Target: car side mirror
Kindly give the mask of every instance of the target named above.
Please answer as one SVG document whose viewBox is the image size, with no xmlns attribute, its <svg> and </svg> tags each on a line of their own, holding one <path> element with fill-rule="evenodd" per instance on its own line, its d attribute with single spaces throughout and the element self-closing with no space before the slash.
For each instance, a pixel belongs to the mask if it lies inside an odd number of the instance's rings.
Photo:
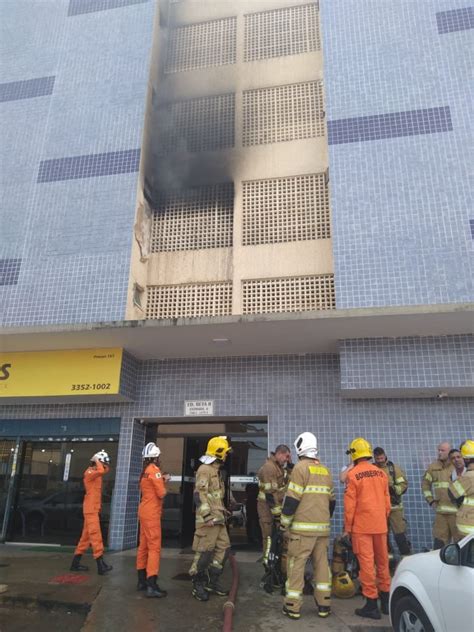
<svg viewBox="0 0 474 632">
<path fill-rule="evenodd" d="M 460 548 L 458 544 L 454 543 L 455 544 L 449 544 L 443 547 L 440 552 L 440 557 L 443 563 L 454 566 L 459 566 L 461 563 L 461 552 Z"/>
</svg>

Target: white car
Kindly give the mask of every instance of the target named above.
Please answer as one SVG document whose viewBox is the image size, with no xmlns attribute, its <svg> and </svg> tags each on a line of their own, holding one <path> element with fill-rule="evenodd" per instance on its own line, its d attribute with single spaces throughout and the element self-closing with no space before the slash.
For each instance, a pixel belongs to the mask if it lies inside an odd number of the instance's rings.
<svg viewBox="0 0 474 632">
<path fill-rule="evenodd" d="M 392 582 L 390 594 L 390 617 L 394 632 L 472 632 L 474 625 L 474 535 L 469 535 L 458 543 L 446 545 L 442 549 L 414 555 L 404 558 L 398 566 Z"/>
</svg>

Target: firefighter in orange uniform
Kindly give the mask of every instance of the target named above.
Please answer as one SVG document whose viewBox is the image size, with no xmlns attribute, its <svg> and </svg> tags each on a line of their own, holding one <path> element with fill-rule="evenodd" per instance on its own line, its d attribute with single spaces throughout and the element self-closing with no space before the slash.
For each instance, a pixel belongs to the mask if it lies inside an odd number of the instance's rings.
<svg viewBox="0 0 474 632">
<path fill-rule="evenodd" d="M 169 480 L 169 475 L 161 473 L 159 466 L 159 457 L 161 452 L 158 446 L 150 441 L 142 451 L 143 463 L 143 470 L 140 480 L 141 499 L 138 513 L 140 524 L 140 538 L 136 563 L 138 578 L 137 590 L 146 590 L 146 597 L 162 598 L 167 596 L 167 591 L 161 589 L 157 583 L 160 565 L 161 543 L 161 520 L 163 500 L 166 494 L 165 482 Z"/>
<path fill-rule="evenodd" d="M 351 537 L 353 550 L 358 559 L 360 568 L 359 577 L 366 603 L 363 607 L 355 610 L 356 615 L 373 619 L 381 619 L 377 600 L 380 594 L 382 613 L 388 614 L 390 582 L 388 550 L 387 541 L 388 525 L 387 521 L 391 508 L 387 475 L 382 470 L 370 462 L 372 458 L 372 448 L 364 438 L 356 438 L 350 445 L 348 452 L 354 462 L 354 466 L 347 475 L 344 499 L 344 526 L 345 534 Z"/>
<path fill-rule="evenodd" d="M 91 545 L 93 551 L 93 555 L 96 560 L 99 575 L 103 575 L 112 570 L 112 566 L 108 565 L 105 561 L 103 557 L 104 546 L 103 545 L 99 514 L 101 509 L 102 481 L 103 476 L 109 471 L 110 460 L 108 454 L 103 450 L 93 455 L 91 459 L 89 467 L 85 471 L 83 479 L 85 490 L 85 494 L 83 505 L 84 525 L 80 540 L 76 547 L 74 556 L 70 570 L 75 571 L 87 571 L 88 567 L 80 563 L 82 556 Z"/>
</svg>

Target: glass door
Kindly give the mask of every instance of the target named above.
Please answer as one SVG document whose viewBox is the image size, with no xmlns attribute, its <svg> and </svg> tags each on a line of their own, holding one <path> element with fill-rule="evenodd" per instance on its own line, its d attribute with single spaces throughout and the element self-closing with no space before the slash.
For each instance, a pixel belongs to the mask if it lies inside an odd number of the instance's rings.
<svg viewBox="0 0 474 632">
<path fill-rule="evenodd" d="M 16 442 L 12 440 L 2 440 L 0 443 L 0 531 L 4 521 L 8 495 L 10 484 Z"/>
<path fill-rule="evenodd" d="M 261 536 L 257 513 L 257 503 L 258 487 L 256 473 L 267 457 L 267 427 L 265 423 L 231 422 L 207 423 L 170 423 L 147 427 L 147 441 L 155 440 L 161 449 L 161 462 L 162 470 L 172 475 L 164 505 L 162 523 L 164 545 L 184 548 L 191 545 L 195 526 L 195 510 L 193 500 L 195 473 L 200 464 L 199 458 L 205 451 L 209 437 L 219 435 L 227 435 L 234 450 L 222 470 L 222 476 L 226 486 L 226 504 L 231 513 L 228 525 L 232 544 L 246 548 L 260 546 Z"/>
<path fill-rule="evenodd" d="M 240 436 L 232 436 L 232 451 L 227 466 L 230 473 L 230 489 L 229 508 L 232 513 L 229 522 L 229 534 L 233 548 L 260 548 L 262 538 L 258 519 L 257 508 L 258 485 L 257 472 L 267 458 L 267 437 Z"/>
<path fill-rule="evenodd" d="M 100 518 L 104 543 L 107 540 L 110 522 L 112 498 L 114 489 L 118 447 L 118 442 L 68 442 L 64 444 L 65 455 L 63 477 L 63 483 L 66 493 L 67 513 L 65 522 L 67 531 L 73 533 L 73 539 L 78 539 L 82 529 L 83 519 L 82 506 L 84 494 L 83 479 L 84 472 L 92 455 L 101 450 L 105 450 L 109 455 L 111 462 L 110 471 L 103 477 L 102 494 L 102 505 Z"/>
<path fill-rule="evenodd" d="M 82 477 L 92 455 L 102 449 L 106 449 L 111 458 L 112 466 L 103 483 L 103 503 L 101 519 L 106 539 L 110 517 L 110 510 L 115 474 L 117 443 L 87 442 L 26 442 L 19 477 L 18 490 L 13 515 L 11 540 L 29 542 L 64 544 L 74 544 L 80 535 L 82 527 L 82 504 L 84 493 Z"/>
</svg>

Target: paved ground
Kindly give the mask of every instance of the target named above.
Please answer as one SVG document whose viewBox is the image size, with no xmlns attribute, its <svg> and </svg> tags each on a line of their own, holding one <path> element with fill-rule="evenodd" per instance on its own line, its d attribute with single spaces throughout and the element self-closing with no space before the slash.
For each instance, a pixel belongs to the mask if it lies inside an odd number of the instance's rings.
<svg viewBox="0 0 474 632">
<path fill-rule="evenodd" d="M 200 631 L 220 632 L 222 625 L 222 606 L 226 599 L 213 596 L 207 603 L 200 603 L 190 597 L 190 582 L 186 575 L 191 556 L 174 549 L 166 549 L 163 554 L 160 584 L 170 592 L 166 599 L 148 599 L 136 591 L 135 555 L 133 550 L 106 556 L 107 561 L 114 565 L 114 571 L 103 578 L 97 575 L 94 561 L 88 555 L 83 560 L 91 566 L 88 573 L 72 574 L 68 571 L 72 553 L 61 549 L 43 549 L 0 545 L 0 632 L 18 632 L 33 629 L 37 632 L 49 632 L 66 628 L 68 632 L 196 632 Z M 237 553 L 240 576 L 239 590 L 234 618 L 234 632 L 273 632 L 277 630 L 288 630 L 328 632 L 387 632 L 391 629 L 386 616 L 379 623 L 353 616 L 353 609 L 362 603 L 361 597 L 348 600 L 333 600 L 333 615 L 324 621 L 317 617 L 312 597 L 306 596 L 301 619 L 297 622 L 290 621 L 281 614 L 281 595 L 267 595 L 260 587 L 261 567 L 256 561 L 258 553 Z M 222 583 L 230 585 L 230 568 L 226 568 Z M 57 583 L 70 580 L 82 582 L 78 584 Z"/>
</svg>

